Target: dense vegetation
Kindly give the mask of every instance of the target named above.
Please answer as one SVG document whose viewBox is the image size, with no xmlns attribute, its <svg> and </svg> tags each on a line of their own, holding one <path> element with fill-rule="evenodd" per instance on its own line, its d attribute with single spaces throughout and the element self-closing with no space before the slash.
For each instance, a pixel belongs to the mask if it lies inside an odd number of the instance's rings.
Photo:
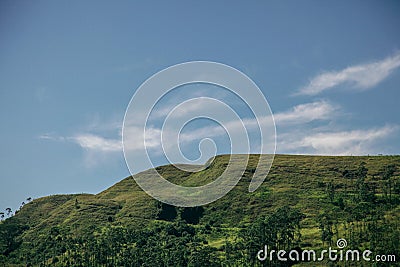
<svg viewBox="0 0 400 267">
<path fill-rule="evenodd" d="M 186 208 L 175 207 L 158 202 L 149 197 L 137 186 L 132 177 L 128 177 L 110 188 L 96 195 L 83 194 L 75 195 L 56 195 L 33 200 L 26 204 L 14 215 L 0 222 L 0 265 L 11 266 L 286 266 L 345 265 L 345 262 L 320 262 L 272 261 L 259 261 L 256 255 L 266 245 L 273 250 L 320 250 L 336 246 L 336 239 L 343 238 L 347 239 L 349 249 L 370 249 L 374 255 L 395 255 L 397 262 L 364 263 L 360 262 L 347 262 L 345 266 L 399 266 L 400 250 L 400 229 L 399 225 L 400 197 L 400 181 L 399 176 L 400 156 L 329 157 L 277 155 L 270 173 L 260 188 L 251 194 L 247 191 L 258 157 L 252 155 L 247 169 L 238 185 L 224 197 L 213 203 L 202 207 Z M 183 173 L 172 166 L 158 166 L 157 170 L 174 183 L 190 186 L 208 183 L 221 173 L 229 160 L 228 156 L 218 156 L 207 170 L 194 174 Z"/>
</svg>

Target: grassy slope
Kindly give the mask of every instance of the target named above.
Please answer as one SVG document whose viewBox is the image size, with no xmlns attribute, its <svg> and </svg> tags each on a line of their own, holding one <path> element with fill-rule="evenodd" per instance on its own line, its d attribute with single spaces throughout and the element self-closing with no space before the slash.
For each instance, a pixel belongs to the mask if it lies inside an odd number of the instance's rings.
<svg viewBox="0 0 400 267">
<path fill-rule="evenodd" d="M 355 182 L 343 177 L 343 170 L 355 170 L 359 164 L 364 161 L 369 170 L 367 180 L 376 184 L 379 192 L 382 167 L 390 164 L 394 164 L 400 167 L 400 156 L 374 156 L 350 157 L 277 155 L 270 172 L 261 187 L 252 193 L 247 192 L 252 173 L 247 171 L 236 187 L 224 197 L 213 203 L 204 206 L 204 216 L 200 219 L 201 224 L 211 223 L 215 226 L 221 228 L 225 233 L 234 235 L 237 229 L 262 214 L 268 214 L 280 207 L 286 205 L 298 208 L 307 216 L 302 222 L 302 233 L 305 246 L 316 248 L 321 246 L 320 235 L 316 218 L 321 211 L 329 209 L 330 204 L 326 197 L 326 188 L 322 183 L 333 181 L 337 188 L 338 193 L 351 186 Z M 31 228 L 23 233 L 23 238 L 28 241 L 40 234 L 49 227 L 56 226 L 62 226 L 74 229 L 76 234 L 94 224 L 98 225 L 119 224 L 130 226 L 142 225 L 156 219 L 157 210 L 155 201 L 139 188 L 132 177 L 128 177 L 106 190 L 96 195 L 85 194 L 73 195 L 57 195 L 37 199 L 27 204 L 16 214 L 15 218 L 28 224 Z M 228 160 L 228 156 L 218 156 L 210 167 L 203 171 L 189 175 L 171 166 L 158 167 L 157 170 L 174 183 L 190 186 L 208 183 L 221 173 Z M 223 237 L 211 234 L 208 238 L 211 245 L 218 247 L 223 243 Z M 247 169 L 254 168 L 258 158 L 256 155 L 252 155 Z M 389 216 L 398 221 L 400 212 L 392 212 Z M 145 171 L 137 175 L 146 175 Z M 397 172 L 396 179 L 400 176 Z"/>
</svg>

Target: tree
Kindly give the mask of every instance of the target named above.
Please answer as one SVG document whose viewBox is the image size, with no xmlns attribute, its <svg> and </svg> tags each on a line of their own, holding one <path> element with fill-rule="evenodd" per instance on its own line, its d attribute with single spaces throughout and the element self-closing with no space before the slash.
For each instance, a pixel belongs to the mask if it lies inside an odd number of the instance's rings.
<svg viewBox="0 0 400 267">
<path fill-rule="evenodd" d="M 356 174 L 357 178 L 360 178 L 365 179 L 367 177 L 368 169 L 367 167 L 366 169 L 366 164 L 365 162 L 361 162 L 359 165 L 358 170 L 357 168 Z"/>
<path fill-rule="evenodd" d="M 373 189 L 372 191 L 369 185 L 365 180 L 367 176 L 368 170 L 365 166 L 366 164 L 365 162 L 361 162 L 356 172 L 357 180 L 356 187 L 357 185 L 358 200 L 364 202 L 374 202 L 375 200 L 375 193 Z"/>
<path fill-rule="evenodd" d="M 246 263 L 250 266 L 255 266 L 257 263 L 257 253 L 260 249 L 260 246 L 267 245 L 271 249 L 278 250 L 283 249 L 288 251 L 295 247 L 299 243 L 301 238 L 300 231 L 300 223 L 304 216 L 299 210 L 292 208 L 285 206 L 278 209 L 268 217 L 261 216 L 259 217 L 245 229 L 239 235 L 242 248 L 245 252 Z M 272 266 L 278 266 L 282 262 L 275 261 L 271 262 Z M 241 267 L 244 264 L 240 264 Z"/>
<path fill-rule="evenodd" d="M 27 227 L 19 222 L 19 221 L 14 218 L 11 218 L 0 224 L 0 254 L 7 256 L 12 252 L 17 249 L 20 245 L 20 241 L 17 238 Z"/>
<path fill-rule="evenodd" d="M 327 183 L 327 187 L 326 189 L 328 196 L 329 200 L 332 202 L 334 201 L 335 193 L 335 186 L 333 182 L 334 181 L 329 181 L 331 182 Z"/>
<path fill-rule="evenodd" d="M 290 208 L 289 206 L 285 206 L 280 208 L 267 219 L 267 224 L 274 226 L 274 230 L 277 240 L 276 246 L 280 249 L 287 249 L 287 250 L 291 248 L 293 243 L 300 240 L 301 237 L 299 229 L 300 229 L 300 224 L 301 220 L 306 216 L 296 209 Z"/>
<path fill-rule="evenodd" d="M 78 199 L 76 197 L 75 201 L 75 205 L 74 205 L 76 209 L 80 209 L 80 207 Z"/>
<path fill-rule="evenodd" d="M 11 208 L 7 208 L 5 209 L 7 213 L 8 218 L 9 216 L 10 218 L 10 216 L 12 213 L 12 209 Z"/>
<path fill-rule="evenodd" d="M 331 214 L 325 213 L 320 215 L 319 215 L 317 219 L 319 224 L 319 227 L 321 231 L 321 240 L 323 243 L 326 242 L 330 245 L 332 245 L 332 239 L 334 235 L 333 228 L 334 222 Z"/>
<path fill-rule="evenodd" d="M 216 250 L 217 249 L 207 246 L 203 246 L 205 247 L 195 247 L 194 251 L 191 254 L 189 258 L 189 262 L 188 266 L 198 267 L 207 266 L 213 267 L 214 266 L 221 266 L 221 264 L 219 264 L 217 260 L 218 258 L 215 252 Z"/>
<path fill-rule="evenodd" d="M 384 191 L 387 195 L 387 191 L 388 191 L 389 195 L 389 202 L 391 202 L 392 198 L 392 178 L 394 174 L 396 171 L 396 167 L 394 164 L 390 164 L 385 167 L 383 173 L 383 180 L 387 182 L 386 183 L 387 190 L 385 190 Z"/>
</svg>

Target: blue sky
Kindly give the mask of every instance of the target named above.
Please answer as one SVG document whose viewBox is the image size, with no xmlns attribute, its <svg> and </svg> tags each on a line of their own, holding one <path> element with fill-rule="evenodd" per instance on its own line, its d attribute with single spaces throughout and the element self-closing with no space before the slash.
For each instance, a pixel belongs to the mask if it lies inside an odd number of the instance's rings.
<svg viewBox="0 0 400 267">
<path fill-rule="evenodd" d="M 114 4 L 105 1 L 0 1 L 0 120 L 1 126 L 0 145 L 0 208 L 16 207 L 29 196 L 35 198 L 49 194 L 86 192 L 97 193 L 129 175 L 121 150 L 120 135 L 124 112 L 135 90 L 151 75 L 171 65 L 194 60 L 210 60 L 230 65 L 248 75 L 260 88 L 268 100 L 277 122 L 277 153 L 314 154 L 399 154 L 400 72 L 400 3 L 396 1 L 334 1 L 330 2 L 310 1 L 233 2 L 229 4 L 219 1 L 141 1 L 120 1 Z M 199 96 L 218 95 L 214 89 L 206 87 L 191 90 Z M 226 145 L 222 140 L 221 154 Z M 186 146 L 187 153 L 193 150 Z M 200 121 L 196 127 L 204 125 Z"/>
</svg>

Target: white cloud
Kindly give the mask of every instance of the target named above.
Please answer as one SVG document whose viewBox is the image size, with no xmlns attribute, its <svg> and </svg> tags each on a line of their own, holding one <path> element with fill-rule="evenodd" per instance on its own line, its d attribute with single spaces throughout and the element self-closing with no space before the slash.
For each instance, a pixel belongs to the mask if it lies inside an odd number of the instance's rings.
<svg viewBox="0 0 400 267">
<path fill-rule="evenodd" d="M 388 126 L 363 130 L 354 130 L 333 132 L 328 128 L 310 128 L 308 123 L 317 120 L 324 120 L 331 121 L 338 113 L 339 107 L 325 100 L 297 105 L 285 111 L 276 113 L 274 116 L 277 126 L 286 126 L 278 135 L 278 152 L 283 153 L 336 155 L 380 153 L 376 142 L 385 138 L 397 130 L 397 126 Z M 157 125 L 152 125 L 146 129 L 146 148 L 155 153 L 163 153 L 163 145 L 165 149 L 177 145 L 179 140 L 181 146 L 189 145 L 201 139 L 222 137 L 227 133 L 235 136 L 240 133 L 244 124 L 251 138 L 251 142 L 258 142 L 258 125 L 268 124 L 271 120 L 270 116 L 260 118 L 245 118 L 241 120 L 233 120 L 225 122 L 225 129 L 220 126 L 210 125 L 189 130 L 181 133 L 178 140 L 172 140 L 178 137 L 177 133 L 169 132 L 180 129 L 163 130 Z M 101 134 L 89 131 L 68 137 L 56 136 L 52 134 L 44 134 L 38 138 L 50 140 L 76 143 L 95 159 L 98 154 L 105 155 L 122 151 L 121 131 L 113 134 L 114 138 L 106 138 Z M 126 151 L 136 151 L 144 147 L 144 130 L 132 123 L 125 125 L 125 134 L 134 137 L 129 139 L 129 143 L 124 144 Z M 189 111 L 199 109 L 201 105 L 189 106 Z M 113 124 L 117 130 L 121 126 Z M 163 135 L 163 144 L 161 142 L 161 135 Z"/>
<path fill-rule="evenodd" d="M 76 144 L 85 150 L 83 161 L 84 165 L 89 168 L 98 166 L 99 163 L 106 162 L 109 164 L 116 152 L 122 151 L 122 143 L 120 139 L 109 139 L 93 134 L 85 133 L 67 137 L 62 136 L 58 136 L 54 134 L 50 133 L 46 133 L 37 137 L 40 139 L 61 142 L 67 142 Z"/>
<path fill-rule="evenodd" d="M 51 133 L 44 133 L 46 134 L 39 135 L 38 138 L 41 139 L 45 140 L 60 141 L 65 141 L 65 137 L 59 136 L 57 136 Z"/>
<path fill-rule="evenodd" d="M 145 142 L 147 149 L 161 148 L 161 129 L 150 127 L 146 129 L 146 140 L 144 141 L 144 129 L 140 127 L 134 126 L 126 126 L 125 130 L 125 134 L 136 138 L 129 138 L 130 142 L 129 143 L 125 142 L 124 145 L 125 150 L 129 150 L 132 151 L 140 149 L 144 147 L 144 142 Z"/>
<path fill-rule="evenodd" d="M 308 85 L 299 90 L 298 94 L 305 95 L 315 95 L 341 84 L 346 83 L 350 84 L 353 88 L 360 89 L 367 89 L 376 85 L 388 77 L 392 71 L 400 66 L 400 53 L 396 54 L 376 62 L 351 66 L 339 71 L 325 72 L 311 79 Z"/>
<path fill-rule="evenodd" d="M 73 141 L 78 144 L 83 148 L 85 149 L 97 151 L 110 152 L 121 151 L 122 149 L 122 144 L 121 140 L 109 139 L 104 138 L 100 136 L 92 134 L 81 134 L 73 137 L 68 138 L 68 139 Z"/>
<path fill-rule="evenodd" d="M 291 123 L 292 124 L 306 123 L 318 119 L 327 119 L 336 108 L 331 104 L 325 101 L 319 101 L 298 105 L 287 111 L 275 114 L 275 121 L 279 124 Z M 195 129 L 181 134 L 180 139 L 184 144 L 202 138 L 223 136 L 227 132 L 231 134 L 241 130 L 244 125 L 248 131 L 253 131 L 258 129 L 258 123 L 262 124 L 270 122 L 270 117 L 263 117 L 261 118 L 246 118 L 239 120 L 228 121 L 225 125 L 225 129 L 220 126 L 208 126 Z M 58 136 L 51 134 L 43 134 L 38 138 L 56 141 L 71 141 L 77 144 L 84 149 L 89 151 L 106 152 L 111 152 L 122 151 L 121 131 L 119 131 L 118 138 L 105 138 L 100 135 L 91 133 L 82 133 L 68 137 Z M 125 149 L 130 150 L 136 150 L 142 148 L 144 143 L 143 134 L 143 129 L 134 125 L 126 125 L 125 133 L 136 138 L 130 138 L 130 143 L 125 143 Z M 146 147 L 149 149 L 162 149 L 161 144 L 161 129 L 156 127 L 150 127 L 146 129 Z M 202 108 L 202 101 L 194 105 L 184 106 L 189 108 L 181 112 L 188 112 Z M 177 135 L 163 131 L 164 141 L 167 140 L 172 143 L 169 137 Z M 119 124 L 112 124 L 117 129 L 119 129 Z M 112 126 L 107 126 L 107 130 L 109 128 Z M 180 111 L 178 115 L 182 115 Z"/>
<path fill-rule="evenodd" d="M 288 111 L 275 114 L 274 117 L 276 124 L 297 123 L 305 123 L 316 120 L 328 119 L 332 117 L 334 113 L 338 108 L 326 101 L 318 101 L 316 102 L 302 104 L 295 106 Z"/>
<path fill-rule="evenodd" d="M 310 122 L 316 120 L 321 120 L 328 119 L 335 115 L 334 113 L 339 108 L 326 101 L 317 101 L 298 105 L 287 111 L 274 114 L 274 120 L 277 125 L 292 124 L 301 124 Z M 242 123 L 246 128 L 248 130 L 256 130 L 259 124 L 267 124 L 271 117 L 262 117 L 260 118 L 245 118 L 241 120 L 230 121 L 225 125 L 226 129 L 232 132 L 242 129 Z M 206 135 L 211 136 L 219 136 L 225 134 L 225 130 L 219 126 L 214 126 L 212 127 L 204 127 L 182 135 L 183 141 L 189 141 Z"/>
<path fill-rule="evenodd" d="M 306 132 L 302 133 L 287 133 L 282 135 L 280 140 L 278 143 L 278 151 L 286 153 L 310 154 L 331 155 L 356 155 L 377 153 L 381 152 L 378 148 L 374 148 L 373 144 L 394 133 L 399 128 L 396 126 L 387 126 L 380 128 L 376 128 L 365 130 L 357 130 L 333 132 L 320 132 L 312 134 Z"/>
<path fill-rule="evenodd" d="M 330 119 L 334 115 L 334 111 L 337 111 L 338 108 L 326 101 L 318 101 L 314 102 L 297 105 L 285 112 L 276 113 L 274 116 L 275 121 L 278 125 L 291 124 L 291 125 L 307 123 L 316 120 Z M 242 130 L 243 124 L 248 131 L 253 131 L 258 129 L 258 125 L 269 124 L 270 120 L 270 117 L 263 117 L 259 118 L 245 118 L 241 120 L 236 120 L 230 121 L 224 125 L 225 129 L 221 126 L 208 126 L 196 129 L 189 132 L 182 133 L 179 140 L 184 143 L 189 143 L 192 141 L 207 137 L 215 137 L 222 136 L 227 133 L 231 134 L 241 130 Z M 151 131 L 148 135 L 150 141 L 146 140 L 147 147 L 154 148 L 160 145 L 160 142 L 155 141 L 161 137 L 161 129 L 147 129 Z M 166 133 L 164 129 L 163 133 L 165 140 L 170 140 L 167 136 L 175 136 L 172 134 Z M 137 136 L 143 132 L 140 133 L 136 130 L 130 134 L 133 136 Z M 131 144 L 132 148 L 134 148 L 135 144 Z"/>
</svg>

